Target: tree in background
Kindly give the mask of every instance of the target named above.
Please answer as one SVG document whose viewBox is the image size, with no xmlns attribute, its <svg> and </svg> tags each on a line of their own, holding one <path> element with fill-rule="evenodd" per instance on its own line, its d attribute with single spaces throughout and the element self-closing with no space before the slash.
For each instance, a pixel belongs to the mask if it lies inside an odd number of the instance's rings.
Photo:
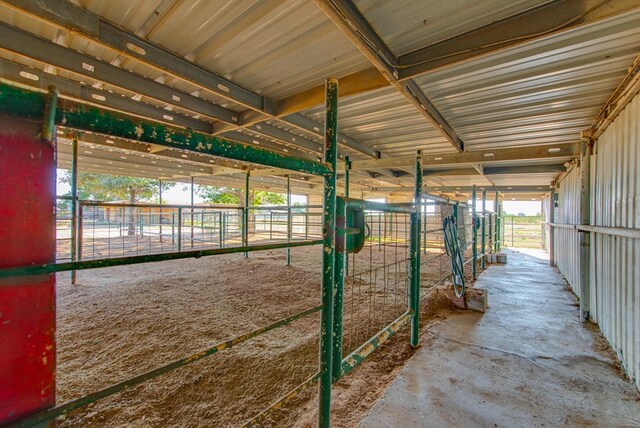
<svg viewBox="0 0 640 428">
<path fill-rule="evenodd" d="M 223 204 L 238 205 L 244 208 L 244 190 L 224 187 L 206 186 L 198 186 L 197 193 L 205 202 L 215 204 Z M 272 192 L 254 190 L 250 190 L 249 201 L 251 206 L 264 205 L 281 205 L 286 204 L 286 195 Z"/>
<path fill-rule="evenodd" d="M 77 179 L 77 192 L 79 199 L 90 199 L 100 201 L 127 201 L 132 204 L 143 201 L 148 201 L 159 195 L 159 180 L 97 173 L 79 172 Z M 135 216 L 133 210 L 130 210 L 128 234 L 135 235 Z M 71 171 L 65 171 L 61 181 L 71 185 Z M 162 191 L 167 190 L 175 186 L 175 182 L 162 181 Z"/>
</svg>

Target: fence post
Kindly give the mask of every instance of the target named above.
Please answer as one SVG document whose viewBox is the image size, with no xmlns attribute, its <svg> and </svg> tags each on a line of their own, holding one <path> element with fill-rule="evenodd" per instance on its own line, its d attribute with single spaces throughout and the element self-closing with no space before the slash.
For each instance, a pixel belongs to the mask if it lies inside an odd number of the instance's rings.
<svg viewBox="0 0 640 428">
<path fill-rule="evenodd" d="M 182 227 L 182 208 L 178 206 L 178 221 L 177 244 L 177 249 L 179 253 L 181 250 Z"/>
<path fill-rule="evenodd" d="M 223 235 L 222 218 L 223 213 L 221 210 L 218 214 L 218 218 L 219 240 L 219 247 L 222 248 L 223 246 L 222 233 Z"/>
<path fill-rule="evenodd" d="M 344 195 L 347 199 L 349 196 L 349 191 L 350 169 L 351 165 L 349 156 L 345 156 L 345 188 Z M 348 256 L 346 256 L 344 261 L 344 271 L 348 276 L 349 268 L 349 263 Z"/>
<path fill-rule="evenodd" d="M 71 241 L 70 246 L 71 256 L 70 258 L 73 263 L 77 260 L 77 206 L 78 202 L 77 193 L 77 179 L 78 157 L 78 141 L 75 137 L 72 142 L 72 153 L 71 176 L 71 196 L 72 200 L 71 207 Z M 71 284 L 76 285 L 76 272 L 74 269 L 71 273 Z"/>
<path fill-rule="evenodd" d="M 326 81 L 325 90 L 326 116 L 325 121 L 324 162 L 330 166 L 331 172 L 324 177 L 323 219 L 322 286 L 321 291 L 323 309 L 321 315 L 320 350 L 319 411 L 318 424 L 320 428 L 330 428 L 332 369 L 333 304 L 334 288 L 335 246 L 336 182 L 337 138 L 338 79 L 330 78 Z"/>
<path fill-rule="evenodd" d="M 473 259 L 472 266 L 472 276 L 475 281 L 477 274 L 477 230 L 475 225 L 476 217 L 476 187 L 477 186 L 473 185 L 472 190 L 472 255 Z"/>
<path fill-rule="evenodd" d="M 485 268 L 486 254 L 486 244 L 485 240 L 486 232 L 485 228 L 486 222 L 486 190 L 483 190 L 482 195 L 482 217 L 481 234 L 482 232 L 481 240 L 482 252 L 481 267 L 484 271 Z"/>
<path fill-rule="evenodd" d="M 500 229 L 500 219 L 499 196 L 499 192 L 495 191 L 495 201 L 494 206 L 496 214 L 495 225 L 495 233 L 494 252 L 498 252 L 499 251 Z"/>
<path fill-rule="evenodd" d="M 345 231 L 346 226 L 346 205 L 344 199 L 336 198 L 336 208 L 335 271 L 335 288 L 333 314 L 333 327 L 334 331 L 333 342 L 333 380 L 336 381 L 340 379 L 342 375 L 342 363 L 343 325 L 343 309 L 344 281 L 346 258 L 346 241 L 347 239 Z"/>
<path fill-rule="evenodd" d="M 411 335 L 410 340 L 411 346 L 416 347 L 419 343 L 419 325 L 420 317 L 419 313 L 420 307 L 420 268 L 420 216 L 421 212 L 420 210 L 422 199 L 422 174 L 423 172 L 421 151 L 417 151 L 416 155 L 415 176 L 414 204 L 415 212 L 411 215 L 410 238 L 410 253 L 411 267 L 410 271 L 411 277 L 410 283 L 411 287 L 409 307 L 413 312 L 411 323 Z"/>
<path fill-rule="evenodd" d="M 287 174 L 287 243 L 291 241 L 292 230 L 291 217 L 291 193 L 290 180 L 290 176 L 291 175 Z M 291 249 L 287 247 L 286 252 L 286 264 L 288 267 L 291 263 Z"/>
<path fill-rule="evenodd" d="M 57 91 L 50 89 L 43 115 L 38 121 L 15 117 L 0 116 L 0 169 L 2 176 L 0 183 L 0 208 L 3 224 L 0 234 L 0 267 L 4 268 L 55 263 L 55 193 L 56 175 L 55 146 L 56 130 L 54 124 L 57 101 Z M 56 330 L 56 274 L 40 274 L 0 279 L 0 312 L 3 316 L 0 331 L 0 368 L 0 425 L 9 425 L 15 420 L 38 412 L 55 404 Z"/>
<path fill-rule="evenodd" d="M 243 220 L 243 245 L 248 247 L 248 238 L 249 240 L 248 231 L 249 205 L 250 175 L 249 168 L 246 170 L 245 183 L 244 201 Z M 244 252 L 244 258 L 248 258 L 248 252 Z"/>
</svg>

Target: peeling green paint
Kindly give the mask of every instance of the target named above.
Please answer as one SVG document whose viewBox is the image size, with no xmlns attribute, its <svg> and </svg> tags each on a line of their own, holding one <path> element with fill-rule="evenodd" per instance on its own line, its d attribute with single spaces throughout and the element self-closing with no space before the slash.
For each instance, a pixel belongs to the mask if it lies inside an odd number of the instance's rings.
<svg viewBox="0 0 640 428">
<path fill-rule="evenodd" d="M 323 176 L 334 173 L 336 167 L 330 168 L 321 163 L 285 155 L 264 149 L 231 142 L 221 138 L 197 132 L 190 129 L 184 129 L 92 107 L 67 100 L 58 100 L 58 108 L 55 112 L 55 123 L 64 127 L 97 133 L 149 143 L 246 162 Z M 45 109 L 46 94 L 26 91 L 4 84 L 0 84 L 0 112 L 6 115 L 42 119 Z"/>
</svg>

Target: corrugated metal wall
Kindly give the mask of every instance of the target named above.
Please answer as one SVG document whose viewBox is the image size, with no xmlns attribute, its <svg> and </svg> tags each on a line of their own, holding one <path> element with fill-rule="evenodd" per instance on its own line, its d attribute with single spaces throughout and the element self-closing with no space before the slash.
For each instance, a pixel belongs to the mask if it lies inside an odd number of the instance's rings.
<svg viewBox="0 0 640 428">
<path fill-rule="evenodd" d="M 557 267 L 572 287 L 574 293 L 579 296 L 580 292 L 579 239 L 579 232 L 573 229 L 565 228 L 555 228 L 554 251 Z M 558 205 L 555 209 L 555 223 L 568 224 L 579 224 L 580 198 L 580 175 L 579 168 L 574 167 L 559 184 L 557 191 L 558 195 Z"/>
<path fill-rule="evenodd" d="M 590 314 L 608 340 L 629 375 L 640 389 L 640 239 L 636 239 L 599 233 L 591 233 L 590 286 Z M 591 190 L 592 209 L 591 214 L 591 225 L 640 229 L 640 95 L 633 100 L 600 137 L 596 143 L 592 159 Z M 558 267 L 578 295 L 580 290 L 578 270 L 578 232 L 568 229 L 556 228 L 556 258 Z M 576 168 L 561 182 L 559 192 L 559 206 L 556 210 L 556 223 L 578 224 L 579 207 L 579 172 Z"/>
</svg>

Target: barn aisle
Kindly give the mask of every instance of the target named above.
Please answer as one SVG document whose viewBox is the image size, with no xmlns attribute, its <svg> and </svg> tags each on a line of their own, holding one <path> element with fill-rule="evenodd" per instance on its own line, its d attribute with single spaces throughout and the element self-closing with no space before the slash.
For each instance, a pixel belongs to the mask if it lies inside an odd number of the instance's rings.
<svg viewBox="0 0 640 428">
<path fill-rule="evenodd" d="M 488 289 L 490 307 L 486 314 L 459 312 L 432 326 L 424 335 L 423 345 L 394 381 L 360 425 L 363 427 L 456 426 L 489 426 L 494 427 L 583 425 L 610 426 L 640 426 L 640 396 L 632 383 L 623 380 L 605 341 L 595 328 L 581 325 L 575 297 L 570 293 L 558 272 L 548 264 L 548 254 L 537 250 L 508 251 L 508 265 L 492 265 L 478 280 L 477 287 Z"/>
</svg>

